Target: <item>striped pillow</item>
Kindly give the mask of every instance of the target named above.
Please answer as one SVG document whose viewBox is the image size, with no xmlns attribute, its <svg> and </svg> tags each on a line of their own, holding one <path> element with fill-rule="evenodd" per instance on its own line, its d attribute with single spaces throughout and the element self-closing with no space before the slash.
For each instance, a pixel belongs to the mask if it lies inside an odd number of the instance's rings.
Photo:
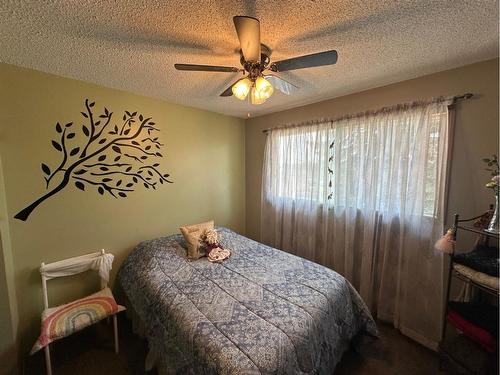
<svg viewBox="0 0 500 375">
<path fill-rule="evenodd" d="M 115 314 L 126 309 L 124 307 L 117 304 L 109 287 L 102 290 L 89 296 L 64 305 L 46 309 L 42 313 L 42 317 L 41 334 L 30 352 L 33 354 L 52 342 L 70 335 L 87 327 L 107 317 Z"/>
</svg>

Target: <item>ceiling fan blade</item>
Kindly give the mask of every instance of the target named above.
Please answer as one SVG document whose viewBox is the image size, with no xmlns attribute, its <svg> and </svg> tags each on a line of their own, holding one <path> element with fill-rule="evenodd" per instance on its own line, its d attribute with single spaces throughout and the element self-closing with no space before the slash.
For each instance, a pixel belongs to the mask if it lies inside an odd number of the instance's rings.
<svg viewBox="0 0 500 375">
<path fill-rule="evenodd" d="M 232 84 L 224 91 L 219 95 L 222 97 L 228 97 L 233 95 L 232 91 L 232 87 L 241 79 L 239 79 Z"/>
<path fill-rule="evenodd" d="M 338 57 L 337 51 L 333 50 L 307 55 L 301 56 L 289 59 L 279 61 L 272 63 L 269 69 L 275 72 L 287 71 L 305 68 L 315 67 L 336 64 Z"/>
<path fill-rule="evenodd" d="M 296 91 L 298 87 L 278 76 L 270 74 L 265 74 L 264 77 L 271 83 L 273 87 L 277 89 L 283 93 L 287 95 L 289 95 Z"/>
<path fill-rule="evenodd" d="M 260 62 L 261 58 L 260 26 L 259 20 L 255 18 L 246 16 L 235 16 L 233 19 L 243 55 L 246 61 Z"/>
<path fill-rule="evenodd" d="M 221 72 L 238 72 L 242 70 L 240 68 L 232 67 L 216 66 L 208 65 L 186 64 L 174 64 L 174 66 L 177 70 L 190 71 L 198 71 Z"/>
</svg>

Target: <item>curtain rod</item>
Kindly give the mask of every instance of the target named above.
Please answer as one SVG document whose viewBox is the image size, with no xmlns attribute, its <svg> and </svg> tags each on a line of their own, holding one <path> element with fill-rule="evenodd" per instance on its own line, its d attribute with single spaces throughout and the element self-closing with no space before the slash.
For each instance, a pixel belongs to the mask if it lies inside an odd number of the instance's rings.
<svg viewBox="0 0 500 375">
<path fill-rule="evenodd" d="M 465 101 L 470 99 L 475 95 L 471 93 L 465 93 L 465 94 L 453 96 L 454 97 L 442 98 L 442 97 L 428 101 L 417 101 L 412 103 L 406 104 L 398 104 L 393 106 L 387 107 L 383 107 L 379 109 L 352 114 L 340 116 L 335 118 L 323 118 L 315 120 L 304 121 L 297 124 L 290 124 L 264 129 L 262 132 L 267 134 L 270 130 L 289 128 L 311 125 L 323 122 L 332 122 L 341 120 L 349 118 L 353 118 L 360 117 L 365 115 L 374 114 L 396 108 L 399 108 L 405 105 L 418 105 L 436 102 L 440 101 L 451 100 L 453 105 L 454 104 L 460 101 Z"/>
</svg>

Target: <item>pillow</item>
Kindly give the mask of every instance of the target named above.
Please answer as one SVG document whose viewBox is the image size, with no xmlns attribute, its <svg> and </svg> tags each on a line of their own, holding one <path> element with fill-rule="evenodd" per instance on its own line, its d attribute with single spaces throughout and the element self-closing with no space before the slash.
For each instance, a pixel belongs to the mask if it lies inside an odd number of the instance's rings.
<svg viewBox="0 0 500 375">
<path fill-rule="evenodd" d="M 193 260 L 197 259 L 204 255 L 200 236 L 201 237 L 204 232 L 209 229 L 214 229 L 214 220 L 202 223 L 188 226 L 183 226 L 179 228 L 185 239 L 188 245 L 187 254 L 188 259 Z"/>
<path fill-rule="evenodd" d="M 45 309 L 42 313 L 42 317 L 41 334 L 31 350 L 31 355 L 46 346 L 52 342 L 68 336 L 89 326 L 107 317 L 115 314 L 126 309 L 124 307 L 117 304 L 109 288 L 105 288 L 100 291 L 89 296 L 70 303 L 51 308 Z"/>
</svg>

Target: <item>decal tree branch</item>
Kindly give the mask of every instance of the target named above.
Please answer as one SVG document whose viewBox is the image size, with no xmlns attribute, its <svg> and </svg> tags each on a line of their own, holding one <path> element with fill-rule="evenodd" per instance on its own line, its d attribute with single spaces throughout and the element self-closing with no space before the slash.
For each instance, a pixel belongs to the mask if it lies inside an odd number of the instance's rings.
<svg viewBox="0 0 500 375">
<path fill-rule="evenodd" d="M 124 111 L 121 126 L 115 125 L 110 131 L 107 127 L 112 121 L 113 113 L 104 107 L 103 112 L 97 121 L 93 110 L 95 103 L 85 99 L 85 110 L 81 113 L 86 123 L 81 126 L 81 134 L 72 131 L 73 122 L 69 122 L 63 126 L 58 122 L 55 128 L 60 137 L 58 141 L 51 140 L 52 147 L 61 154 L 61 161 L 53 171 L 43 162 L 41 166 L 48 192 L 15 215 L 16 219 L 25 221 L 33 211 L 43 202 L 65 188 L 72 180 L 77 188 L 83 191 L 92 187 L 97 188 L 97 192 L 102 195 L 106 193 L 116 198 L 126 198 L 127 194 L 134 191 L 137 184 L 141 184 L 146 188 L 155 190 L 158 184 L 173 183 L 167 178 L 171 175 L 159 172 L 160 163 L 147 164 L 149 161 L 163 156 L 159 151 L 163 145 L 153 134 L 159 130 L 151 118 L 147 118 L 137 112 Z M 59 183 L 52 188 L 50 186 L 56 176 L 61 176 Z M 78 140 L 82 140 L 83 146 L 78 146 Z"/>
</svg>

